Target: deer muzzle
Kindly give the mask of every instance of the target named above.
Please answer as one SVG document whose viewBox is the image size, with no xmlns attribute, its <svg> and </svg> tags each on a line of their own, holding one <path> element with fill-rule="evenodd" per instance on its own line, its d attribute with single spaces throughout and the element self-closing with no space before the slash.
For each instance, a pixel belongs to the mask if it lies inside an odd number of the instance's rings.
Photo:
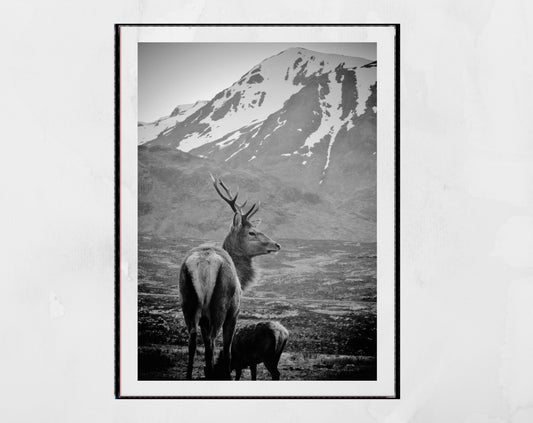
<svg viewBox="0 0 533 423">
<path fill-rule="evenodd" d="M 280 251 L 281 247 L 279 243 L 273 242 L 267 248 L 267 252 L 270 253 L 276 252 Z"/>
</svg>

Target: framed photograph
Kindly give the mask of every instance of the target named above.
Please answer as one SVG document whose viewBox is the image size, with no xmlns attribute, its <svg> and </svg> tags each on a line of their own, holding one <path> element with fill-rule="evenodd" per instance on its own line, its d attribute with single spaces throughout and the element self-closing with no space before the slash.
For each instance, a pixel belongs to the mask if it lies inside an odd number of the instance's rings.
<svg viewBox="0 0 533 423">
<path fill-rule="evenodd" d="M 399 350 L 399 24 L 307 25 L 178 25 L 116 24 L 116 60 L 116 299 L 115 378 L 117 398 L 400 398 Z"/>
</svg>

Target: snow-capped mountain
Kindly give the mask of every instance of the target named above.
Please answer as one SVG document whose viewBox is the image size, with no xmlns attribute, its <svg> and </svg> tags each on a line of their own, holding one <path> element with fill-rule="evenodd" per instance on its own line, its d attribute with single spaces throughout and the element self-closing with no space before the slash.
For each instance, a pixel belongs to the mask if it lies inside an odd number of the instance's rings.
<svg viewBox="0 0 533 423">
<path fill-rule="evenodd" d="M 355 137 L 361 128 L 355 128 L 376 117 L 376 62 L 361 58 L 319 53 L 301 48 L 291 48 L 265 60 L 250 70 L 231 86 L 221 91 L 210 101 L 173 127 L 162 133 L 151 144 L 172 146 L 182 151 L 239 165 L 253 161 L 257 166 L 280 161 L 296 166 L 311 167 L 316 176 L 312 182 L 322 184 L 334 159 L 334 144 L 347 138 L 346 143 Z"/>
<path fill-rule="evenodd" d="M 160 134 L 173 127 L 176 123 L 181 122 L 197 110 L 207 104 L 207 101 L 198 101 L 191 104 L 180 105 L 174 108 L 174 109 L 170 115 L 160 118 L 155 121 L 150 123 L 140 122 L 138 124 L 138 144 L 141 145 L 149 141 L 156 139 Z"/>
<path fill-rule="evenodd" d="M 239 186 L 271 206 L 264 220 L 274 222 L 281 236 L 300 238 L 325 238 L 375 240 L 376 202 L 376 179 L 377 63 L 368 59 L 315 52 L 301 48 L 291 48 L 264 60 L 244 74 L 240 79 L 184 118 L 175 122 L 139 148 L 140 196 L 139 201 L 140 231 L 187 234 L 191 236 L 205 235 L 211 228 L 221 228 L 214 214 L 212 223 L 196 221 L 193 210 L 178 199 L 187 198 L 198 204 L 213 202 L 213 209 L 219 210 L 206 176 L 210 172 L 229 178 L 236 177 Z"/>
</svg>

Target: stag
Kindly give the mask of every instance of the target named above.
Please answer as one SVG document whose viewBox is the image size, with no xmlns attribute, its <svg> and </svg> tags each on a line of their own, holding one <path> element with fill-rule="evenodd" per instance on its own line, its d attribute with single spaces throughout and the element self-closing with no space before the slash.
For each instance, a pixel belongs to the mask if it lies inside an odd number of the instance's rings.
<svg viewBox="0 0 533 423">
<path fill-rule="evenodd" d="M 244 368 L 250 367 L 252 380 L 256 380 L 257 376 L 257 365 L 263 363 L 270 373 L 273 380 L 280 380 L 280 374 L 278 367 L 279 360 L 287 342 L 289 336 L 289 332 L 284 326 L 277 322 L 268 321 L 247 325 L 240 328 L 235 333 L 231 348 L 231 370 L 236 369 L 236 376 L 235 380 L 240 380 Z M 224 370 L 221 367 L 221 356 L 220 354 L 214 369 L 217 374 Z"/>
<path fill-rule="evenodd" d="M 214 379 L 213 364 L 214 342 L 222 327 L 223 339 L 220 378 L 230 379 L 231 349 L 242 293 L 254 280 L 256 273 L 252 261 L 254 257 L 279 251 L 280 245 L 258 230 L 256 221 L 250 220 L 259 210 L 259 203 L 254 204 L 244 213 L 246 201 L 242 204 L 237 203 L 238 192 L 233 196 L 230 190 L 220 179 L 216 179 L 210 175 L 217 194 L 230 206 L 233 213 L 232 224 L 221 248 L 210 246 L 200 246 L 189 251 L 185 257 L 180 270 L 179 283 L 182 310 L 189 335 L 188 352 L 187 379 L 191 380 L 196 349 L 198 325 L 200 327 L 205 348 L 205 379 Z"/>
</svg>

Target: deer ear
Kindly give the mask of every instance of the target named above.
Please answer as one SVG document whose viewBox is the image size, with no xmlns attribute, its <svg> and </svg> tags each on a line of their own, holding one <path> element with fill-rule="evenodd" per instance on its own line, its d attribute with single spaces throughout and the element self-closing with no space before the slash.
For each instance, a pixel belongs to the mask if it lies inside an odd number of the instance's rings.
<svg viewBox="0 0 533 423">
<path fill-rule="evenodd" d="M 252 220 L 251 222 L 254 227 L 258 228 L 262 221 L 260 220 L 262 219 L 254 219 L 256 220 Z"/>
<path fill-rule="evenodd" d="M 236 228 L 240 227 L 242 224 L 242 217 L 239 212 L 234 214 L 233 223 L 233 227 Z"/>
</svg>

